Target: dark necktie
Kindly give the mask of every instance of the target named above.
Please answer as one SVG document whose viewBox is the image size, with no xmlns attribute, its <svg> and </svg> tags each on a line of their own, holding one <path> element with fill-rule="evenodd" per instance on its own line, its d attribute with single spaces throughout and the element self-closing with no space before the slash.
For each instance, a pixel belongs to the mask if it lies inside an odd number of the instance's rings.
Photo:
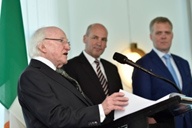
<svg viewBox="0 0 192 128">
<path fill-rule="evenodd" d="M 169 54 L 165 54 L 163 57 L 166 61 L 167 67 L 172 75 L 177 86 L 180 88 L 179 82 L 174 69 L 171 63 L 170 59 L 170 55 Z"/>
<path fill-rule="evenodd" d="M 85 97 L 85 95 L 82 90 L 78 82 L 73 78 L 68 75 L 63 69 L 59 68 L 55 70 L 57 71 L 55 72 L 57 72 L 63 76 L 68 80 L 72 82 L 73 83 L 75 84 L 73 84 L 80 93 Z"/>
<path fill-rule="evenodd" d="M 97 59 L 94 61 L 96 64 L 97 75 L 98 77 L 104 92 L 107 97 L 108 94 L 108 85 L 107 81 L 104 76 L 101 70 L 100 65 L 98 60 Z"/>
</svg>

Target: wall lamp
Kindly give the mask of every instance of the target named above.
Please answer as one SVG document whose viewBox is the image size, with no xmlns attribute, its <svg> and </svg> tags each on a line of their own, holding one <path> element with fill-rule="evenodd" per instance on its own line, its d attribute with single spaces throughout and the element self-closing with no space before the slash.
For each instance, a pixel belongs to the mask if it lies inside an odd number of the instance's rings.
<svg viewBox="0 0 192 128">
<path fill-rule="evenodd" d="M 117 65 L 119 72 L 120 75 L 122 80 L 124 90 L 126 90 L 130 92 L 132 92 L 132 73 L 134 68 L 131 66 L 124 64 L 122 64 L 118 63 Z M 145 55 L 145 52 L 137 47 L 137 43 L 130 43 L 130 49 L 127 49 L 121 53 L 129 58 L 127 59 L 133 60 L 131 61 L 135 62 L 143 56 Z"/>
<path fill-rule="evenodd" d="M 130 46 L 131 52 L 133 52 L 138 53 L 141 57 L 145 55 L 145 52 L 142 50 L 138 48 L 137 47 L 137 43 L 131 43 Z"/>
</svg>

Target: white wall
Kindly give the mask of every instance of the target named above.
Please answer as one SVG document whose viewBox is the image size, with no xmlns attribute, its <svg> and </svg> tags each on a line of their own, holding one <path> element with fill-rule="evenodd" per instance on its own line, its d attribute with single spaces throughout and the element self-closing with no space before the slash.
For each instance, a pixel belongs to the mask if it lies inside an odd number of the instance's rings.
<svg viewBox="0 0 192 128">
<path fill-rule="evenodd" d="M 121 50 L 121 43 L 124 42 L 128 42 L 129 34 L 128 24 L 127 5 L 127 1 L 125 0 L 94 0 L 83 0 L 83 3 L 82 0 L 76 1 L 78 0 L 70 0 L 69 4 L 70 6 L 70 24 L 72 47 L 71 54 L 72 56 L 77 55 L 84 49 L 83 39 L 83 35 L 85 34 L 86 29 L 89 24 L 96 23 L 96 22 L 104 24 L 108 30 L 109 34 L 107 49 L 103 55 L 103 57 L 109 58 L 107 59 L 112 60 L 112 58 L 114 51 Z"/>
<path fill-rule="evenodd" d="M 130 10 L 131 30 L 132 37 L 132 41 L 139 42 L 139 46 L 145 50 L 146 52 L 150 51 L 152 47 L 152 43 L 149 38 L 149 24 L 152 19 L 158 16 L 163 16 L 167 17 L 172 21 L 173 25 L 173 29 L 174 35 L 173 44 L 171 50 L 174 53 L 183 57 L 188 60 L 191 65 L 191 49 L 189 39 L 189 29 L 188 31 L 189 25 L 188 20 L 189 20 L 187 16 L 188 14 L 186 6 L 186 0 L 160 0 L 162 1 L 154 0 L 146 0 L 149 1 L 143 0 L 129 0 L 130 2 L 129 6 Z"/>
<path fill-rule="evenodd" d="M 122 52 L 126 49 L 128 49 L 131 42 L 137 42 L 139 48 L 143 49 L 145 52 L 149 52 L 153 46 L 150 40 L 149 35 L 149 24 L 152 19 L 158 16 L 163 16 L 167 17 L 172 21 L 173 25 L 173 29 L 174 35 L 173 44 L 171 49 L 172 53 L 179 55 L 188 60 L 192 67 L 191 47 L 190 28 L 191 24 L 189 16 L 190 13 L 188 4 L 190 0 L 124 0 L 40 0 L 21 0 L 23 12 L 23 15 L 26 38 L 26 43 L 29 38 L 36 29 L 43 26 L 57 26 L 63 29 L 67 35 L 71 43 L 71 50 L 69 54 L 69 59 L 75 56 L 79 55 L 84 48 L 83 37 L 87 27 L 89 24 L 98 22 L 104 24 L 108 30 L 109 34 L 107 48 L 102 57 L 107 59 L 118 66 L 119 64 L 112 59 L 114 52 Z"/>
<path fill-rule="evenodd" d="M 190 36 L 191 34 L 189 29 L 191 25 L 190 20 L 188 16 L 189 13 L 187 3 L 191 0 L 19 0 L 21 1 L 23 16 L 26 39 L 26 43 L 34 31 L 40 27 L 45 26 L 57 26 L 63 29 L 71 42 L 71 50 L 69 56 L 71 58 L 77 55 L 84 49 L 84 45 L 82 41 L 84 34 L 88 25 L 92 23 L 98 22 L 104 24 L 109 31 L 109 35 L 107 48 L 105 52 L 102 57 L 107 59 L 113 63 L 117 64 L 112 58 L 114 52 L 121 52 L 127 48 L 128 48 L 131 42 L 138 42 L 138 47 L 142 49 L 146 52 L 150 51 L 152 47 L 152 43 L 149 38 L 149 22 L 154 18 L 158 16 L 165 16 L 169 18 L 172 22 L 174 27 L 174 33 L 173 46 L 171 50 L 174 53 L 181 56 L 189 61 L 189 62 L 192 67 L 191 47 Z"/>
<path fill-rule="evenodd" d="M 0 128 L 4 128 L 4 108 L 0 103 Z"/>
<path fill-rule="evenodd" d="M 109 32 L 109 37 L 108 46 L 105 52 L 102 57 L 106 58 L 114 63 L 112 59 L 113 53 L 116 51 L 122 52 L 125 48 L 129 48 L 129 43 L 134 42 L 138 42 L 138 47 L 143 49 L 145 52 L 149 52 L 152 47 L 152 43 L 149 38 L 149 24 L 152 19 L 158 16 L 165 16 L 169 18 L 172 22 L 174 27 L 174 36 L 173 43 L 172 52 L 176 54 L 179 52 L 179 56 L 180 55 L 189 61 L 191 66 L 192 61 L 191 58 L 191 48 L 189 35 L 189 23 L 186 0 L 122 0 L 58 0 L 21 0 L 23 12 L 26 37 L 26 41 L 30 37 L 33 32 L 38 28 L 44 26 L 54 25 L 62 28 L 66 33 L 68 37 L 72 44 L 71 45 L 72 48 L 69 55 L 69 59 L 77 55 L 84 49 L 84 45 L 82 41 L 82 37 L 84 34 L 88 25 L 92 23 L 98 22 L 104 24 L 107 28 Z"/>
</svg>

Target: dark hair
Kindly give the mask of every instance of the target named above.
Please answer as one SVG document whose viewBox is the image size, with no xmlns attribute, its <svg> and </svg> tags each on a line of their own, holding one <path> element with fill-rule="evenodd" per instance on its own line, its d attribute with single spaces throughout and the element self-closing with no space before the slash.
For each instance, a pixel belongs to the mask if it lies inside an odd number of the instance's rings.
<svg viewBox="0 0 192 128">
<path fill-rule="evenodd" d="M 173 27 L 171 22 L 168 18 L 164 17 L 157 17 L 150 22 L 150 26 L 149 30 L 150 28 L 150 32 L 152 32 L 152 28 L 155 23 L 169 23 L 171 27 L 172 30 Z"/>
</svg>

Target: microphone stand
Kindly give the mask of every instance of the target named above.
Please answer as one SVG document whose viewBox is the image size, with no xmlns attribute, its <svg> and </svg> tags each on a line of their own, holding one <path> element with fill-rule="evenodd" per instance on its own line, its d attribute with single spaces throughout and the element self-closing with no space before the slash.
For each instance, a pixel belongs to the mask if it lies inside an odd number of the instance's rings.
<svg viewBox="0 0 192 128">
<path fill-rule="evenodd" d="M 169 83 L 174 86 L 177 91 L 182 94 L 182 91 L 175 85 L 176 84 L 171 81 L 163 77 L 159 76 L 144 68 L 130 60 L 125 56 L 119 53 L 115 52 L 114 56 L 113 54 L 113 59 L 119 62 L 120 63 L 125 64 L 125 63 L 141 70 L 149 74 L 162 80 Z"/>
<path fill-rule="evenodd" d="M 165 78 L 155 74 L 148 70 L 136 64 L 130 60 L 126 59 L 123 60 L 130 65 L 139 69 L 149 74 L 158 78 L 171 84 L 175 87 L 178 92 L 182 94 L 182 91 L 175 85 L 176 84 L 171 81 L 167 79 L 165 79 Z"/>
</svg>

